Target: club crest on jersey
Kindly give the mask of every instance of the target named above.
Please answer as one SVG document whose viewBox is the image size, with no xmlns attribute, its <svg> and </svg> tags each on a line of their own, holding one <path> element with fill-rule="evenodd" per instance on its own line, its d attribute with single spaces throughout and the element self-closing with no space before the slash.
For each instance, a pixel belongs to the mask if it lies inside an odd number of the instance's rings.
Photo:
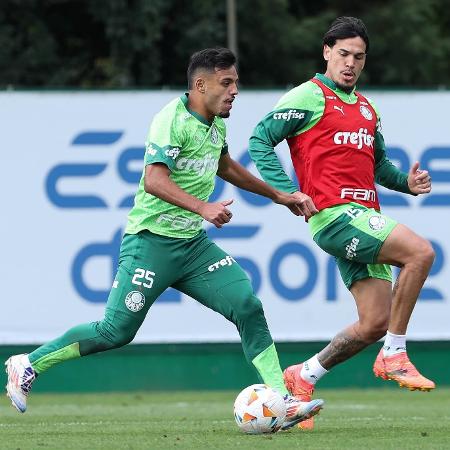
<svg viewBox="0 0 450 450">
<path fill-rule="evenodd" d="M 386 224 L 386 221 L 384 217 L 378 215 L 376 216 L 371 216 L 369 219 L 369 227 L 373 230 L 378 231 L 384 228 Z"/>
<path fill-rule="evenodd" d="M 211 133 L 210 137 L 211 141 L 215 146 L 218 143 L 219 139 L 218 133 L 216 128 L 214 124 L 213 124 L 211 128 Z"/>
<path fill-rule="evenodd" d="M 126 296 L 125 300 L 125 304 L 128 309 L 133 312 L 137 312 L 139 311 L 144 307 L 145 303 L 145 295 L 138 291 L 130 291 Z"/>
<path fill-rule="evenodd" d="M 372 120 L 373 116 L 371 111 L 366 106 L 362 105 L 361 104 L 360 109 L 361 114 L 365 119 L 370 120 Z"/>
</svg>

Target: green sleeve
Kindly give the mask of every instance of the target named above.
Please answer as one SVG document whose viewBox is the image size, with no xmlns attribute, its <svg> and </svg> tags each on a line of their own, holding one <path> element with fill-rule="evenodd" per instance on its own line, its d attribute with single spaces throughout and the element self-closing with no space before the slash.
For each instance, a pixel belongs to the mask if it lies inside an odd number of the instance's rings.
<svg viewBox="0 0 450 450">
<path fill-rule="evenodd" d="M 178 120 L 176 115 L 170 110 L 164 110 L 157 114 L 152 122 L 145 144 L 146 151 L 145 154 L 145 165 L 157 163 L 164 163 L 171 171 L 175 168 L 176 160 L 181 152 L 183 145 L 183 130 L 182 123 Z"/>
<path fill-rule="evenodd" d="M 377 114 L 377 122 L 374 146 L 375 144 L 375 181 L 379 184 L 389 189 L 404 193 L 412 194 L 409 188 L 407 180 L 408 174 L 401 171 L 386 157 L 386 149 L 384 139 L 381 130 L 381 122 L 379 114 L 372 102 L 370 102 Z"/>
<path fill-rule="evenodd" d="M 267 183 L 284 192 L 294 192 L 299 189 L 288 176 L 284 170 L 273 148 L 286 138 L 297 135 L 308 126 L 315 111 L 317 102 L 316 98 L 312 98 L 312 91 L 316 85 L 310 81 L 291 90 L 280 99 L 274 110 L 269 113 L 257 124 L 249 141 L 249 153 L 262 177 Z"/>
</svg>

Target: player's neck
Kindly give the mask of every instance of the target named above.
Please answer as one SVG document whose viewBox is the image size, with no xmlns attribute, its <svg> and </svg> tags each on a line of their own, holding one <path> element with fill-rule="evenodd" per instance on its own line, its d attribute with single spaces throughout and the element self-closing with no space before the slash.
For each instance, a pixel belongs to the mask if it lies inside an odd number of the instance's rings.
<svg viewBox="0 0 450 450">
<path fill-rule="evenodd" d="M 206 107 L 201 98 L 194 92 L 190 91 L 188 95 L 188 100 L 187 107 L 190 112 L 193 112 L 200 116 L 209 123 L 212 123 L 214 119 L 214 115 L 209 112 Z"/>
</svg>

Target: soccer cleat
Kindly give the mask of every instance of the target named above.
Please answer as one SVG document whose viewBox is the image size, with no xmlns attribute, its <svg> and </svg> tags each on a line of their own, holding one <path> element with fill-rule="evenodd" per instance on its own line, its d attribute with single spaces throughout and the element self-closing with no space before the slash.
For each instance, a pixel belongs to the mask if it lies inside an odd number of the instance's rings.
<svg viewBox="0 0 450 450">
<path fill-rule="evenodd" d="M 384 358 L 383 349 L 381 349 L 374 363 L 373 370 L 375 376 L 380 377 L 386 380 L 392 380 L 397 381 L 400 387 L 405 387 L 412 391 L 416 390 L 425 391 L 429 391 L 435 388 L 435 383 L 421 375 L 409 359 L 407 353 L 403 352 L 386 357 Z"/>
<path fill-rule="evenodd" d="M 37 375 L 31 366 L 31 365 L 26 354 L 21 354 L 12 356 L 5 362 L 6 370 L 8 377 L 7 386 L 6 384 L 7 395 L 10 399 L 13 405 L 19 412 L 24 413 L 27 407 L 27 397 L 32 387 L 32 384 Z"/>
<path fill-rule="evenodd" d="M 304 402 L 310 402 L 314 391 L 314 385 L 304 380 L 300 375 L 303 363 L 302 364 L 294 365 L 287 368 L 283 371 L 285 385 L 289 392 L 298 399 Z M 312 430 L 314 426 L 314 418 L 312 417 L 303 421 L 298 424 L 298 428 L 305 430 Z"/>
<path fill-rule="evenodd" d="M 286 406 L 286 417 L 284 422 L 282 426 L 281 425 L 281 430 L 285 430 L 289 429 L 295 425 L 309 419 L 320 412 L 323 407 L 324 403 L 323 399 L 316 399 L 309 402 L 305 402 L 301 401 L 296 398 L 286 394 L 284 398 Z"/>
</svg>

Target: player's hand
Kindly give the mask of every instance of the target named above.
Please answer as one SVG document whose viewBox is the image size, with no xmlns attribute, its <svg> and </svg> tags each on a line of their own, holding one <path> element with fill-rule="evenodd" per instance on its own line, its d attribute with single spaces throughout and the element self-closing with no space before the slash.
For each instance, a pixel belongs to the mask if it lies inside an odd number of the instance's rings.
<svg viewBox="0 0 450 450">
<path fill-rule="evenodd" d="M 231 211 L 226 207 L 233 203 L 233 199 L 223 201 L 214 203 L 204 203 L 200 209 L 199 213 L 204 219 L 213 224 L 218 228 L 231 221 L 232 215 Z"/>
<path fill-rule="evenodd" d="M 312 199 L 307 195 L 299 191 L 297 191 L 291 194 L 286 193 L 282 193 L 276 201 L 277 203 L 282 204 L 286 206 L 290 209 L 292 213 L 298 216 L 304 216 L 308 219 L 313 215 L 319 212 L 316 207 Z"/>
<path fill-rule="evenodd" d="M 408 186 L 411 192 L 415 194 L 425 194 L 431 192 L 431 178 L 427 170 L 419 170 L 419 162 L 415 162 L 411 168 L 408 174 Z"/>
</svg>

